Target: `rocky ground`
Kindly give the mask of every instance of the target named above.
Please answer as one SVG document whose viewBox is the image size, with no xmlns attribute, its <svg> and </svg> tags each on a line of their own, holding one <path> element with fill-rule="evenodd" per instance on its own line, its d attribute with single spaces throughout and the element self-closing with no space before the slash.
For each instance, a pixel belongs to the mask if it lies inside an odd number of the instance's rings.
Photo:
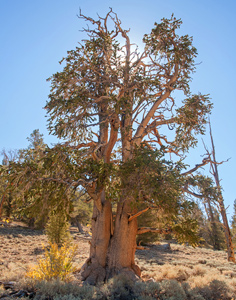
<svg viewBox="0 0 236 300">
<path fill-rule="evenodd" d="M 180 282 L 187 282 L 192 288 L 199 287 L 209 284 L 213 281 L 216 280 L 225 284 L 232 295 L 234 295 L 236 288 L 236 265 L 232 263 L 227 262 L 227 256 L 225 251 L 214 251 L 210 249 L 200 248 L 194 248 L 189 246 L 170 243 L 170 247 L 166 241 L 147 246 L 143 249 L 136 251 L 136 258 L 137 264 L 141 267 L 143 280 L 161 281 L 164 279 L 174 279 Z M 11 288 L 16 284 L 21 281 L 28 267 L 37 263 L 37 260 L 43 256 L 44 248 L 48 243 L 47 238 L 43 231 L 29 229 L 22 223 L 13 223 L 0 225 L 0 285 Z M 71 231 L 74 241 L 78 246 L 78 251 L 75 260 L 76 271 L 74 275 L 74 281 L 78 280 L 78 273 L 89 253 L 89 246 L 90 236 L 88 233 L 80 234 L 76 228 L 72 226 Z"/>
</svg>

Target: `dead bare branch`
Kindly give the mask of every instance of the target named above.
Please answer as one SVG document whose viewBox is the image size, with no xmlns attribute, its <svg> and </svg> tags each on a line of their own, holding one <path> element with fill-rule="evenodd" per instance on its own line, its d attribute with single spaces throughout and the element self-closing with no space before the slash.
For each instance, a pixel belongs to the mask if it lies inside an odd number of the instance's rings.
<svg viewBox="0 0 236 300">
<path fill-rule="evenodd" d="M 203 162 L 199 164 L 196 164 L 194 168 L 190 169 L 190 170 L 183 173 L 180 175 L 185 176 L 191 174 L 200 168 L 207 164 L 211 162 L 211 159 L 209 155 L 207 155 L 209 156 L 205 158 L 201 161 Z"/>
</svg>

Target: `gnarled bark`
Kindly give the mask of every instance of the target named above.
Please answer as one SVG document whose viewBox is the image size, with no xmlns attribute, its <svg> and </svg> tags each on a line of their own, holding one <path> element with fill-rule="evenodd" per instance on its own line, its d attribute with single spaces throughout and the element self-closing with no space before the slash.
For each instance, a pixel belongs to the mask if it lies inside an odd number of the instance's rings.
<svg viewBox="0 0 236 300">
<path fill-rule="evenodd" d="M 89 284 L 94 285 L 98 282 L 105 280 L 106 274 L 105 270 L 106 266 L 107 255 L 111 234 L 111 228 L 112 214 L 111 203 L 108 201 L 103 201 L 100 211 L 95 204 L 94 206 L 92 220 L 92 237 L 90 249 L 90 256 L 82 268 L 81 273 L 82 278 L 85 282 Z"/>
<path fill-rule="evenodd" d="M 136 218 L 129 222 L 129 201 L 118 204 L 117 214 L 116 217 L 114 234 L 110 241 L 109 249 L 107 259 L 107 267 L 106 278 L 108 279 L 120 273 L 123 273 L 130 277 L 134 279 L 137 278 L 134 276 L 140 276 L 141 272 L 139 268 L 135 263 L 134 259 L 136 247 L 136 238 L 138 226 L 137 225 L 137 218 Z"/>
<path fill-rule="evenodd" d="M 90 250 L 90 256 L 84 265 L 81 271 L 82 280 L 86 283 L 93 285 L 99 282 L 107 280 L 113 276 L 121 273 L 135 280 L 142 274 L 139 268 L 135 263 L 134 259 L 136 247 L 137 221 L 136 218 L 129 222 L 129 201 L 118 204 L 117 212 L 114 231 L 113 230 L 112 213 L 110 201 L 105 201 L 100 212 L 95 205 L 92 220 L 92 238 Z"/>
</svg>

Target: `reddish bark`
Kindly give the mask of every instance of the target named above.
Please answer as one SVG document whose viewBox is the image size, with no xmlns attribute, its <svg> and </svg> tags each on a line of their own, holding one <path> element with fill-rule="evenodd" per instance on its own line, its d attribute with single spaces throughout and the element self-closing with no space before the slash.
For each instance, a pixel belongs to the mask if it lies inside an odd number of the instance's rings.
<svg viewBox="0 0 236 300">
<path fill-rule="evenodd" d="M 135 263 L 134 259 L 136 247 L 137 223 L 137 218 L 136 218 L 129 222 L 130 208 L 129 201 L 125 200 L 122 205 L 120 202 L 118 205 L 114 228 L 113 227 L 111 204 L 108 200 L 104 202 L 100 211 L 95 205 L 92 220 L 92 238 L 90 250 L 90 256 L 83 267 L 81 273 L 82 278 L 86 283 L 94 285 L 98 282 L 106 280 L 118 274 L 122 273 L 131 278 L 135 279 L 142 274 L 139 268 Z"/>
</svg>

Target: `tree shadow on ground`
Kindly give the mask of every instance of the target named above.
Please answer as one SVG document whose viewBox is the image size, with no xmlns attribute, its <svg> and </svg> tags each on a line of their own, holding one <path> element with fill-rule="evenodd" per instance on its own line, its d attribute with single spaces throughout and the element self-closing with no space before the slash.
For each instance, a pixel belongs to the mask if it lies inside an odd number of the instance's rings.
<svg viewBox="0 0 236 300">
<path fill-rule="evenodd" d="M 27 236 L 38 236 L 43 234 L 43 230 L 39 230 L 31 229 L 26 227 L 20 226 L 14 227 L 10 226 L 6 226 L 4 227 L 0 227 L 0 235 L 4 235 L 4 236 L 8 235 L 12 235 L 13 237 L 17 237 L 18 235 Z"/>
<path fill-rule="evenodd" d="M 166 263 L 170 263 L 173 259 L 173 254 L 180 251 L 181 250 L 172 250 L 169 246 L 168 248 L 168 244 L 163 244 L 165 245 L 149 245 L 146 249 L 142 250 L 136 250 L 136 251 L 135 255 L 137 259 L 143 260 L 150 264 L 154 263 L 159 265 L 163 265 Z"/>
</svg>

